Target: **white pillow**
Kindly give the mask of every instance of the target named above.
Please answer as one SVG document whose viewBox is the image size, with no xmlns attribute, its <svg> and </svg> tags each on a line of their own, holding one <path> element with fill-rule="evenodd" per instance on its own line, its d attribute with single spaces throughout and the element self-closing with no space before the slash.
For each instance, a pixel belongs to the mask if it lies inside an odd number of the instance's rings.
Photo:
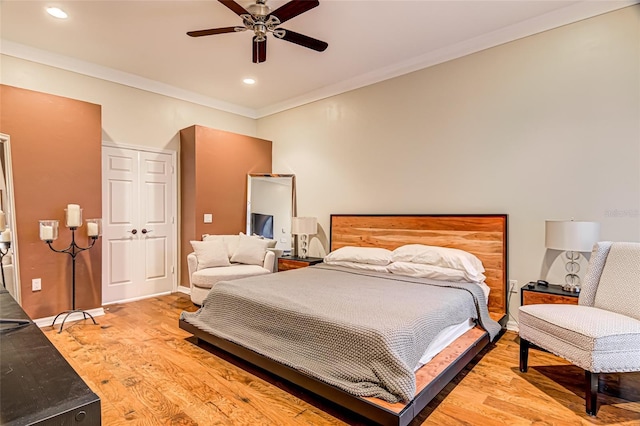
<svg viewBox="0 0 640 426">
<path fill-rule="evenodd" d="M 349 262 L 362 263 L 381 266 L 388 265 L 391 261 L 392 255 L 391 251 L 383 248 L 367 247 L 359 247 L 347 246 L 338 249 L 325 256 L 324 261 L 325 263 L 338 262 Z"/>
<path fill-rule="evenodd" d="M 239 235 L 239 243 L 234 253 L 231 258 L 231 262 L 263 266 L 266 252 L 271 240 L 262 239 L 248 236 L 243 234 Z"/>
<path fill-rule="evenodd" d="M 418 263 L 406 262 L 394 262 L 387 266 L 390 273 L 413 277 L 428 278 L 443 281 L 460 282 L 479 283 L 484 282 L 485 276 L 481 274 L 477 277 L 469 277 L 466 272 L 456 269 Z"/>
<path fill-rule="evenodd" d="M 231 258 L 237 248 L 239 241 L 239 235 L 203 235 L 203 241 L 207 241 L 218 240 L 223 241 L 227 251 L 228 257 Z"/>
<path fill-rule="evenodd" d="M 379 265 L 375 265 L 364 263 L 353 262 L 343 261 L 332 261 L 328 263 L 326 262 L 329 265 L 346 267 L 359 270 L 363 270 L 375 272 L 382 272 L 387 273 L 389 272 L 386 265 L 385 266 Z"/>
<path fill-rule="evenodd" d="M 468 277 L 472 278 L 477 282 L 481 281 L 480 276 L 485 270 L 480 260 L 474 255 L 468 252 L 458 249 L 417 244 L 412 244 L 399 247 L 393 251 L 392 262 L 409 262 L 437 266 L 465 271 Z"/>
<path fill-rule="evenodd" d="M 269 242 L 268 248 L 275 248 L 277 244 L 277 240 L 268 239 L 260 235 L 254 233 L 252 236 L 252 237 L 264 240 Z M 243 233 L 240 234 L 244 235 Z"/>
<path fill-rule="evenodd" d="M 226 247 L 221 239 L 205 241 L 191 241 L 191 244 L 194 250 L 197 260 L 197 270 L 213 267 L 228 266 L 230 265 Z"/>
</svg>

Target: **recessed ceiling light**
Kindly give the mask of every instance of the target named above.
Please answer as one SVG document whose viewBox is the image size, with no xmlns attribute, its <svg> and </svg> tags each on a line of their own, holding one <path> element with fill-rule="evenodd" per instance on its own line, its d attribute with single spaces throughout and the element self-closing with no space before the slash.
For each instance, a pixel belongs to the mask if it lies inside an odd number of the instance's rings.
<svg viewBox="0 0 640 426">
<path fill-rule="evenodd" d="M 256 83 L 256 80 L 252 78 L 245 78 L 244 80 L 243 78 L 243 83 L 244 83 L 248 85 L 252 85 Z"/>
<path fill-rule="evenodd" d="M 67 13 L 62 10 L 62 9 L 55 7 L 47 7 L 46 10 L 51 16 L 61 19 L 65 19 L 68 17 Z"/>
</svg>

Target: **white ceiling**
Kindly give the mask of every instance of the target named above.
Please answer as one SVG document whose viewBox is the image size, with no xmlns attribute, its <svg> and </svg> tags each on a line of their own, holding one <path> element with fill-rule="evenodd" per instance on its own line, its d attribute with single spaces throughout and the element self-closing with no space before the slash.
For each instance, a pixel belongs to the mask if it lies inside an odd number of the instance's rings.
<svg viewBox="0 0 640 426">
<path fill-rule="evenodd" d="M 1 0 L 1 53 L 67 69 L 256 118 L 412 71 L 545 30 L 636 3 L 637 0 L 582 1 L 540 0 L 487 1 L 483 0 L 452 1 L 420 0 L 320 0 L 319 6 L 282 24 L 285 28 L 328 42 L 329 48 L 321 53 L 268 36 L 267 61 L 261 64 L 251 63 L 251 32 L 234 33 L 192 38 L 186 35 L 186 31 L 240 25 L 241 19 L 218 1 L 161 0 L 155 1 L 77 1 L 57 0 L 47 1 Z M 60 20 L 45 14 L 45 6 L 59 6 L 69 14 L 68 20 Z M 240 81 L 245 77 L 254 77 L 258 82 L 253 86 L 247 86 Z M 268 0 L 267 4 L 275 9 L 287 1 Z M 237 0 L 244 7 L 252 0 Z"/>
</svg>

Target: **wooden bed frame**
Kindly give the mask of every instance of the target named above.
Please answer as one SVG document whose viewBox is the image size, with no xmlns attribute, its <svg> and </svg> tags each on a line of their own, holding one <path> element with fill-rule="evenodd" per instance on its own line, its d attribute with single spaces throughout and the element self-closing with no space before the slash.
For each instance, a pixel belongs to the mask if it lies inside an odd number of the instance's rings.
<svg viewBox="0 0 640 426">
<path fill-rule="evenodd" d="M 505 326 L 507 314 L 507 215 L 331 215 L 331 251 L 344 246 L 383 247 L 392 250 L 404 244 L 427 244 L 461 249 L 477 255 L 485 267 L 486 282 L 491 289 L 489 300 L 489 309 L 491 317 Z M 489 334 L 478 326 L 469 330 L 416 372 L 417 390 L 415 398 L 411 402 L 392 404 L 376 398 L 360 398 L 320 381 L 297 370 L 274 361 L 244 347 L 209 334 L 180 319 L 180 327 L 196 337 L 273 374 L 379 424 L 405 426 L 479 353 L 489 344 Z"/>
</svg>

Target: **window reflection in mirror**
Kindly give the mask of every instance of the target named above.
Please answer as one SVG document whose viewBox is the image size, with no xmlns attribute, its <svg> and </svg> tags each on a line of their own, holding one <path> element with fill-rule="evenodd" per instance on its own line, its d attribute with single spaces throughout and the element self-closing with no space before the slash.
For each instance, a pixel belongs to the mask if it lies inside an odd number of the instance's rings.
<svg viewBox="0 0 640 426">
<path fill-rule="evenodd" d="M 12 168 L 11 160 L 10 139 L 8 135 L 0 134 L 0 212 L 0 228 L 0 240 L 1 272 L 3 289 L 5 287 L 18 303 L 20 303 L 20 288 L 18 278 L 17 243 L 17 236 L 15 224 L 15 211 L 13 195 Z"/>
<path fill-rule="evenodd" d="M 292 251 L 291 218 L 296 215 L 295 200 L 295 176 L 287 174 L 249 174 L 248 178 L 247 195 L 247 214 L 246 231 L 248 235 L 257 234 L 277 241 L 276 249 L 282 250 L 286 255 Z"/>
</svg>

